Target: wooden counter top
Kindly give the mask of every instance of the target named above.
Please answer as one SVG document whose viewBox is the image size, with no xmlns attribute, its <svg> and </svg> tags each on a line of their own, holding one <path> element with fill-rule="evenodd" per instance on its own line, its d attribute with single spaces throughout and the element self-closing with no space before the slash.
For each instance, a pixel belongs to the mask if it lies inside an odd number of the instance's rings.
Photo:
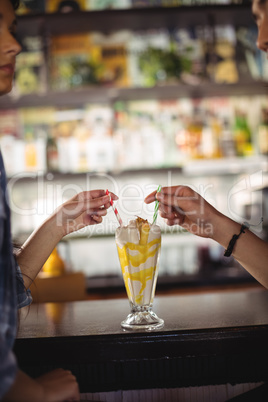
<svg viewBox="0 0 268 402">
<path fill-rule="evenodd" d="M 191 295 L 156 297 L 153 310 L 165 321 L 165 326 L 161 330 L 150 332 L 126 332 L 121 329 L 120 323 L 129 312 L 128 299 L 119 299 L 100 301 L 84 301 L 62 304 L 46 304 L 32 305 L 29 309 L 23 309 L 20 320 L 20 326 L 15 348 L 19 363 L 22 369 L 34 376 L 57 367 L 69 368 L 74 372 L 79 381 L 81 392 L 91 392 L 121 389 L 136 389 L 162 387 L 177 387 L 191 385 L 200 385 L 262 381 L 268 379 L 268 291 L 261 289 Z"/>
</svg>

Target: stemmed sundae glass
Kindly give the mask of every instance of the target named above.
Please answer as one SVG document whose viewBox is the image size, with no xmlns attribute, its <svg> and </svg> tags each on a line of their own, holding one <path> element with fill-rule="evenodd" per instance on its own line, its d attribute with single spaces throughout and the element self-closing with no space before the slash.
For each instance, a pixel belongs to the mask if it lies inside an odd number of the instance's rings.
<svg viewBox="0 0 268 402">
<path fill-rule="evenodd" d="M 161 230 L 159 226 L 155 224 L 149 224 L 148 221 L 138 217 L 136 220 L 132 220 L 127 226 L 120 226 L 116 231 L 116 243 L 121 267 L 125 286 L 131 308 L 131 312 L 121 324 L 124 329 L 133 330 L 138 330 L 142 329 L 147 331 L 161 328 L 165 322 L 155 314 L 152 310 L 158 273 L 158 269 L 161 246 Z"/>
</svg>

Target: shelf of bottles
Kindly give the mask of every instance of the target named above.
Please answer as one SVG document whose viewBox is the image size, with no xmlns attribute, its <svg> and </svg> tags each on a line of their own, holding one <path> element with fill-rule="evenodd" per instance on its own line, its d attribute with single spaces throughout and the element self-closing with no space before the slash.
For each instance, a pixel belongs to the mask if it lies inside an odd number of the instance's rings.
<svg viewBox="0 0 268 402">
<path fill-rule="evenodd" d="M 243 4 L 247 5 L 252 4 L 247 0 L 190 0 L 192 1 L 186 0 L 73 0 L 69 1 L 61 0 L 21 0 L 21 4 L 17 14 L 22 15 L 52 13 L 65 13 L 85 11 L 114 10 L 147 8 L 151 7 L 156 8 L 188 7 L 210 5 L 227 5 L 225 4 L 239 5 Z"/>
<path fill-rule="evenodd" d="M 202 166 L 209 172 L 220 173 L 237 173 L 237 169 L 245 170 L 258 160 L 258 167 L 267 170 L 268 140 L 268 119 L 267 96 L 259 96 L 251 97 L 213 97 L 201 99 L 182 98 L 175 100 L 118 101 L 113 104 L 87 104 L 79 108 L 46 107 L 13 109 L 0 111 L 0 144 L 4 157 L 8 176 L 24 172 L 37 172 L 41 173 L 52 172 L 68 173 L 137 171 L 144 169 L 157 169 L 180 168 L 187 172 L 194 172 L 195 165 L 197 174 L 202 171 Z M 260 165 L 265 160 L 265 167 Z M 217 165 L 221 171 L 217 172 Z"/>
<path fill-rule="evenodd" d="M 22 51 L 17 58 L 15 86 L 11 94 L 0 98 L 0 143 L 5 159 L 8 175 L 24 172 L 40 172 L 81 173 L 90 171 L 105 172 L 119 172 L 126 170 L 172 168 L 185 168 L 198 161 L 229 161 L 217 165 L 227 167 L 240 164 L 241 160 L 254 161 L 254 157 L 268 154 L 268 106 L 267 89 L 268 73 L 265 56 L 256 50 L 256 26 L 247 22 L 251 19 L 249 3 L 234 4 L 199 2 L 198 14 L 191 7 L 194 3 L 173 0 L 145 1 L 80 0 L 72 2 L 73 6 L 63 1 L 32 0 L 23 3 L 19 11 L 19 34 L 22 39 Z M 218 20 L 213 12 L 214 5 L 222 19 Z M 136 25 L 124 25 L 129 17 Z M 148 27 L 148 16 L 152 17 Z M 95 25 L 89 21 L 100 21 Z M 235 19 L 233 14 L 241 16 Z"/>
<path fill-rule="evenodd" d="M 18 35 L 21 39 L 22 51 L 17 58 L 16 85 L 10 96 L 3 97 L 0 102 L 1 109 L 38 105 L 55 105 L 64 106 L 72 102 L 79 105 L 95 101 L 110 102 L 115 100 L 166 99 L 188 96 L 194 98 L 199 97 L 250 94 L 266 94 L 264 84 L 268 79 L 267 65 L 264 54 L 256 49 L 257 30 L 252 18 L 249 4 L 228 4 L 199 2 L 198 12 L 191 7 L 194 3 L 175 1 L 74 1 L 80 12 L 63 12 L 64 1 L 32 1 L 26 1 L 20 12 Z"/>
</svg>

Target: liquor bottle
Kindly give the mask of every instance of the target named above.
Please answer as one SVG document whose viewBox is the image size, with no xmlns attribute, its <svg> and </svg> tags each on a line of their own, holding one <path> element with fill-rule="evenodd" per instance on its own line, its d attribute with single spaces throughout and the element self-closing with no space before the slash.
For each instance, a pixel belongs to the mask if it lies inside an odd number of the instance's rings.
<svg viewBox="0 0 268 402">
<path fill-rule="evenodd" d="M 52 137 L 48 137 L 47 142 L 47 167 L 48 171 L 53 172 L 55 172 L 59 170 L 59 156 L 57 144 L 56 139 Z"/>
<path fill-rule="evenodd" d="M 145 113 L 140 113 L 139 119 L 140 123 L 140 132 L 143 148 L 143 154 L 142 167 L 152 168 L 161 167 L 164 165 L 165 156 L 164 149 L 164 139 L 163 133 L 160 129 L 155 123 L 152 115 Z"/>
<path fill-rule="evenodd" d="M 229 121 L 225 118 L 223 121 L 223 127 L 220 140 L 220 145 L 221 153 L 223 157 L 228 158 L 235 157 L 236 155 L 236 150 L 232 132 Z"/>
<path fill-rule="evenodd" d="M 94 124 L 92 128 L 92 132 L 91 136 L 88 141 L 87 146 L 87 155 L 89 163 L 90 169 L 94 171 L 100 171 L 104 172 L 113 170 L 115 166 L 114 146 L 113 141 L 110 130 L 105 121 L 100 115 L 95 120 Z"/>
<path fill-rule="evenodd" d="M 65 266 L 64 262 L 58 253 L 57 248 L 54 248 L 52 252 L 43 266 L 42 271 L 44 273 L 50 276 L 59 276 L 64 274 L 65 270 Z"/>
<path fill-rule="evenodd" d="M 217 158 L 221 157 L 220 147 L 219 143 L 222 130 L 222 126 L 217 116 L 213 113 L 207 113 L 203 118 L 202 139 L 202 143 L 200 148 L 202 157 L 207 158 Z"/>
<path fill-rule="evenodd" d="M 34 135 L 32 129 L 33 128 L 28 127 L 26 128 L 25 139 L 25 167 L 27 171 L 35 171 L 37 168 L 38 161 L 37 160 L 37 152 L 36 145 L 34 139 Z"/>
<path fill-rule="evenodd" d="M 191 160 L 192 159 L 196 159 L 201 158 L 203 157 L 202 148 L 202 139 L 203 125 L 204 125 L 201 112 L 198 108 L 194 107 L 193 114 L 190 119 L 186 127 L 186 142 L 187 152 Z"/>
<path fill-rule="evenodd" d="M 264 155 L 268 155 L 268 108 L 263 108 L 262 111 L 262 117 L 261 122 L 258 128 L 258 142 L 259 152 Z"/>
<path fill-rule="evenodd" d="M 75 171 L 82 172 L 86 172 L 88 171 L 90 167 L 88 159 L 87 150 L 88 145 L 89 141 L 90 132 L 84 122 L 79 122 L 73 133 L 73 141 L 74 141 L 76 145 L 74 149 L 76 149 L 77 153 L 76 158 L 76 164 Z"/>
<path fill-rule="evenodd" d="M 251 138 L 251 131 L 248 124 L 246 116 L 247 115 L 239 110 L 236 110 L 235 115 L 235 121 L 233 131 L 234 135 L 234 139 L 236 148 L 236 152 L 238 156 L 247 156 L 252 155 L 253 151 L 252 141 Z"/>
</svg>

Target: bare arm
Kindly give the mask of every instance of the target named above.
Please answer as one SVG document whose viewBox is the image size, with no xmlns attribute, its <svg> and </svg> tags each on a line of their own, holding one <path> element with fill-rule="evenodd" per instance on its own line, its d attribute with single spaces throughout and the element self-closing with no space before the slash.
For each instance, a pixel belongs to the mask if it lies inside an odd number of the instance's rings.
<svg viewBox="0 0 268 402">
<path fill-rule="evenodd" d="M 20 370 L 18 372 L 15 381 L 3 399 L 3 402 L 62 402 L 67 400 L 78 401 L 80 400 L 79 389 L 76 379 L 71 373 L 70 371 L 60 369 L 56 369 L 34 380 Z"/>
<path fill-rule="evenodd" d="M 220 244 L 226 249 L 233 235 L 240 233 L 241 224 L 235 222 L 215 209 L 214 207 L 207 202 L 197 193 L 188 187 L 184 186 L 175 186 L 171 187 L 163 187 L 160 193 L 153 192 L 145 198 L 145 203 L 150 203 L 158 199 L 160 216 L 166 219 L 168 225 L 173 225 L 178 224 L 190 232 L 201 237 L 211 238 Z M 232 254 L 237 261 L 254 277 L 264 286 L 268 289 L 268 244 L 247 229 L 244 234 L 243 232 L 236 243 Z"/>
<path fill-rule="evenodd" d="M 17 260 L 24 278 L 25 287 L 28 288 L 37 275 L 53 249 L 64 236 L 70 233 L 83 228 L 89 225 L 93 225 L 102 222 L 102 216 L 107 215 L 107 210 L 110 206 L 109 200 L 109 196 L 105 194 L 105 190 L 94 190 L 80 193 L 62 205 L 36 230 L 32 234 L 21 248 L 17 255 Z M 118 198 L 111 192 L 112 199 Z"/>
<path fill-rule="evenodd" d="M 232 255 L 258 282 L 268 289 L 268 244 L 248 229 L 246 229 L 241 235 L 235 244 Z M 220 244 L 226 249 L 231 239 L 234 234 L 239 234 L 241 226 L 241 224 L 237 223 L 223 215 L 214 221 L 215 231 L 212 238 Z"/>
</svg>

